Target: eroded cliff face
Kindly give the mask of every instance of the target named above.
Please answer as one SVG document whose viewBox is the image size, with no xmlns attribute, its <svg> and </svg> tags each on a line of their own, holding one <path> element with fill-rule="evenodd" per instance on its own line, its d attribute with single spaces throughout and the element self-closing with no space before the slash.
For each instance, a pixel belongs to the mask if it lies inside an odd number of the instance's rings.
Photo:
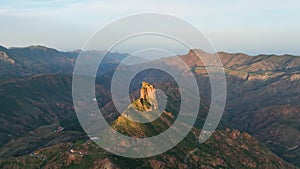
<svg viewBox="0 0 300 169">
<path fill-rule="evenodd" d="M 146 112 L 154 110 L 156 110 L 158 107 L 156 96 L 156 91 L 154 87 L 150 84 L 146 82 L 142 82 L 142 86 L 140 90 L 140 97 L 135 103 L 137 109 L 141 111 L 146 111 Z"/>
<path fill-rule="evenodd" d="M 11 59 L 7 54 L 8 53 L 4 52 L 0 51 L 0 62 L 2 60 L 8 63 L 13 64 L 15 63 L 15 60 Z"/>
<path fill-rule="evenodd" d="M 158 104 L 156 94 L 156 89 L 150 84 L 146 82 L 142 82 L 142 85 L 140 89 L 140 97 L 136 100 L 133 101 L 122 114 L 121 116 L 136 122 L 146 122 L 152 121 L 158 118 L 162 112 L 158 110 Z M 119 118 L 118 119 L 122 121 L 119 116 Z"/>
</svg>

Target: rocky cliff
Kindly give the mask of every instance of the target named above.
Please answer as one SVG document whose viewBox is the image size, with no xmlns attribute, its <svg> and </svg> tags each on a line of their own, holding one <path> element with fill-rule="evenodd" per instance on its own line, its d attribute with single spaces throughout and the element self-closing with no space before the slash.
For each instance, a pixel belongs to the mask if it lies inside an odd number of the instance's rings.
<svg viewBox="0 0 300 169">
<path fill-rule="evenodd" d="M 139 110 L 140 111 L 144 111 L 148 112 L 154 110 L 156 110 L 158 107 L 158 105 L 156 97 L 156 91 L 154 87 L 150 84 L 146 82 L 142 82 L 142 86 L 140 90 L 140 98 L 133 102 L 135 108 Z"/>
<path fill-rule="evenodd" d="M 9 58 L 9 56 L 5 53 L 7 52 L 4 52 L 0 51 L 0 61 L 3 60 L 5 62 L 7 62 L 11 64 L 14 64 L 15 62 L 13 59 Z"/>
</svg>

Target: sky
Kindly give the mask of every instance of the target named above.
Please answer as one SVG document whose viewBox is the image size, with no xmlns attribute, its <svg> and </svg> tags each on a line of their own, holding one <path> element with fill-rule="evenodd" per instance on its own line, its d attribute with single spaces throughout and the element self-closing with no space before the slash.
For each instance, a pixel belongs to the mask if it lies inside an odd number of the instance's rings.
<svg viewBox="0 0 300 169">
<path fill-rule="evenodd" d="M 92 0 L 88 1 L 76 0 L 27 0 L 22 1 L 14 0 L 0 0 L 0 45 L 8 47 L 21 47 L 33 45 L 42 45 L 66 51 L 81 49 L 85 43 L 96 31 L 118 19 L 135 14 L 144 13 L 160 13 L 172 15 L 185 20 L 193 25 L 203 32 L 213 44 L 217 51 L 236 52 L 243 52 L 251 55 L 262 54 L 289 54 L 300 55 L 300 0 L 228 0 L 224 1 L 216 0 L 204 1 L 200 0 L 180 1 L 173 1 L 167 0 L 163 1 L 127 0 L 111 0 L 107 1 L 101 0 Z"/>
</svg>

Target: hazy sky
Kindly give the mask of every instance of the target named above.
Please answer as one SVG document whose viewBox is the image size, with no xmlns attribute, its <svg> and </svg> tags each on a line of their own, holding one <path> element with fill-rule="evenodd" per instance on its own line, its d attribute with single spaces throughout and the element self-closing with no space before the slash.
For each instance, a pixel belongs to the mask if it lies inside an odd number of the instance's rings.
<svg viewBox="0 0 300 169">
<path fill-rule="evenodd" d="M 215 46 L 218 51 L 239 52 L 244 52 L 249 54 L 268 53 L 273 53 L 280 54 L 287 53 L 300 55 L 300 0 L 228 0 L 224 1 L 218 0 L 201 1 L 197 0 L 189 1 L 172 1 L 168 0 L 162 1 L 126 0 L 111 0 L 107 1 L 99 0 L 84 1 L 80 0 L 30 0 L 26 1 L 8 0 L 0 0 L 0 44 L 7 47 L 16 46 L 27 46 L 35 44 L 43 45 L 56 48 L 62 50 L 70 50 L 82 48 L 87 39 L 96 31 L 102 27 L 117 19 L 134 14 L 149 12 L 155 12 L 173 15 L 183 19 L 191 23 L 205 33 Z"/>
</svg>

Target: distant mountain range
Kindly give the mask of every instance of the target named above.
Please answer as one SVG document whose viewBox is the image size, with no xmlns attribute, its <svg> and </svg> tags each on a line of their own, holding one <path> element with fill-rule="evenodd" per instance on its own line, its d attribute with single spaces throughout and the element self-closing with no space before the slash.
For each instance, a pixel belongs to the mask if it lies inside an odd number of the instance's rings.
<svg viewBox="0 0 300 169">
<path fill-rule="evenodd" d="M 185 63 L 189 65 L 199 85 L 202 101 L 194 131 L 180 144 L 169 152 L 149 159 L 128 159 L 115 156 L 95 147 L 83 134 L 72 105 L 71 90 L 71 77 L 78 52 L 63 52 L 40 46 L 33 46 L 24 48 L 8 48 L 0 47 L 0 122 L 2 123 L 0 135 L 0 156 L 8 158 L 0 160 L 0 168 L 13 168 L 15 164 L 21 168 L 36 159 L 31 168 L 39 168 L 43 166 L 63 168 L 68 166 L 81 168 L 78 164 L 85 165 L 89 167 L 110 166 L 133 168 L 174 168 L 174 164 L 183 168 L 187 166 L 193 168 L 197 167 L 250 168 L 293 168 L 288 162 L 299 167 L 300 153 L 300 57 L 289 55 L 266 55 L 250 56 L 240 53 L 235 54 L 222 52 L 218 54 L 225 68 L 227 84 L 227 101 L 224 114 L 219 129 L 210 140 L 202 145 L 195 145 L 197 140 L 197 130 L 201 128 L 206 117 L 210 101 L 210 86 L 207 73 L 203 64 L 197 57 L 197 53 L 209 58 L 213 55 L 200 50 L 192 50 L 185 55 L 180 56 Z M 105 116 L 108 121 L 113 122 L 119 117 L 111 100 L 110 89 L 110 81 L 114 70 L 128 54 L 109 53 L 96 80 L 96 90 L 99 107 L 107 112 Z M 166 92 L 171 100 L 168 105 L 168 110 L 175 115 L 179 97 L 171 91 L 177 88 L 176 83 L 171 77 L 156 70 L 149 70 L 140 74 L 133 80 L 130 92 L 136 99 L 139 94 L 140 82 L 146 80 Z M 143 64 L 173 64 L 173 57 L 169 57 Z M 81 157 L 71 154 L 69 148 L 71 143 L 74 149 L 89 152 Z M 138 69 L 141 65 L 124 65 L 124 72 Z M 186 155 L 193 148 L 200 150 L 189 156 L 189 160 L 185 160 Z M 60 125 L 66 129 L 60 133 L 53 133 Z M 87 51 L 91 55 L 97 55 L 98 51 Z M 38 151 L 41 155 L 25 155 Z M 48 157 L 46 163 L 44 157 Z M 21 161 L 20 165 L 15 161 Z M 271 153 L 268 148 L 275 153 Z"/>
<path fill-rule="evenodd" d="M 256 137 L 284 159 L 300 166 L 300 122 L 300 111 L 299 107 L 300 103 L 300 57 L 288 55 L 279 56 L 275 55 L 268 55 L 250 56 L 243 54 L 231 54 L 220 52 L 218 54 L 224 66 L 227 78 L 227 103 L 225 108 L 226 112 L 222 120 L 229 122 L 231 127 L 248 132 Z M 194 71 L 196 75 L 200 77 L 198 82 L 203 86 L 208 86 L 207 81 L 201 63 L 193 61 L 193 52 L 191 52 L 183 57 L 190 66 L 194 66 Z M 205 97 L 209 97 L 209 90 L 200 89 Z"/>
<path fill-rule="evenodd" d="M 17 48 L 10 48 L 0 47 L 0 74 L 4 75 L 8 75 L 27 76 L 39 74 L 72 74 L 76 59 L 81 51 L 79 50 L 72 52 L 62 52 L 55 49 L 49 48 L 42 46 L 29 46 L 31 47 Z M 108 52 L 106 56 L 103 60 L 103 66 L 108 66 L 104 69 L 113 69 L 115 65 L 120 63 L 129 54 L 112 53 Z M 98 57 L 96 56 L 103 53 L 106 51 L 83 51 L 85 56 Z"/>
<path fill-rule="evenodd" d="M 55 49 L 49 48 L 42 46 L 34 46 L 19 48 L 7 48 L 0 46 L 0 75 L 8 75 L 27 76 L 39 74 L 72 74 L 75 62 L 79 54 L 83 55 L 86 57 L 97 57 L 101 54 L 107 53 L 106 54 L 102 61 L 100 67 L 104 70 L 99 71 L 102 73 L 107 70 L 113 69 L 119 64 L 123 61 L 123 64 L 136 64 L 141 63 L 149 61 L 142 57 L 130 55 L 129 59 L 124 60 L 130 54 L 113 52 L 91 50 L 87 51 L 76 50 L 69 52 L 62 52 Z"/>
</svg>

